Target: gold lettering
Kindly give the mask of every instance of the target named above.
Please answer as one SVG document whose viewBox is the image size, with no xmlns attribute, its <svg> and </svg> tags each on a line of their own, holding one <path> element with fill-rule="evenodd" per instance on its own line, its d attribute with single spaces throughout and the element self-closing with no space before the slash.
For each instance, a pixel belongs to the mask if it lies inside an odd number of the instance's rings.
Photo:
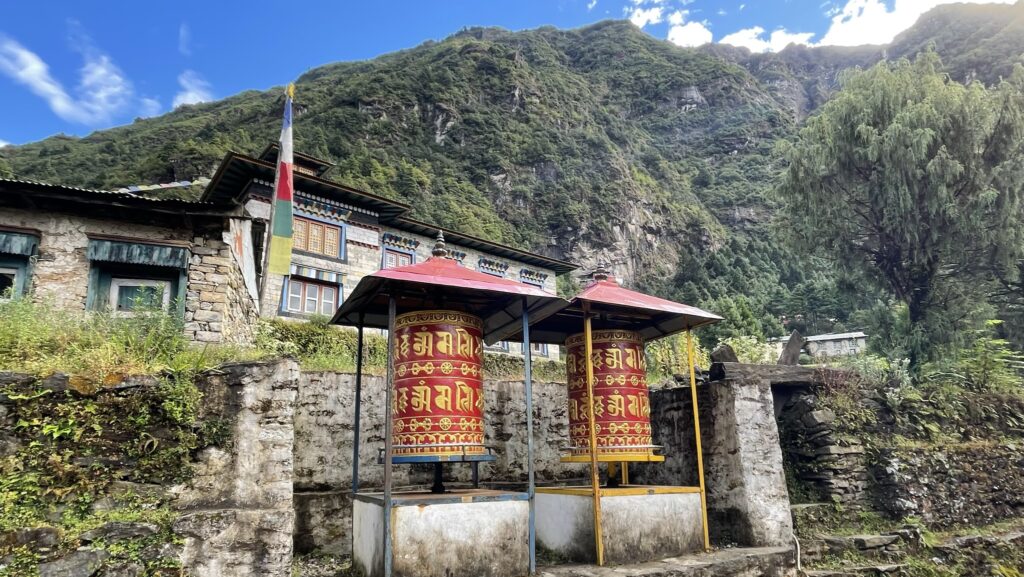
<svg viewBox="0 0 1024 577">
<path fill-rule="evenodd" d="M 456 328 L 457 344 L 458 355 L 468 358 L 474 358 L 473 349 L 474 340 L 471 334 L 463 328 Z"/>
<path fill-rule="evenodd" d="M 416 355 L 423 356 L 428 356 L 433 354 L 433 333 L 421 331 L 414 333 L 413 351 Z"/>
<path fill-rule="evenodd" d="M 398 358 L 404 358 L 408 355 L 410 346 L 409 341 L 409 336 L 407 333 L 400 335 L 398 350 Z"/>
<path fill-rule="evenodd" d="M 456 410 L 464 412 L 471 412 L 473 405 L 473 389 L 469 385 L 462 381 L 454 381 L 457 387 L 456 404 Z"/>
<path fill-rule="evenodd" d="M 452 389 L 446 385 L 434 385 L 434 389 L 437 393 L 434 401 L 438 409 L 446 411 L 451 411 L 452 407 Z"/>
<path fill-rule="evenodd" d="M 628 395 L 628 410 L 630 415 L 635 416 L 642 416 L 642 409 L 640 405 L 640 401 L 638 396 L 634 395 Z"/>
<path fill-rule="evenodd" d="M 412 399 L 412 409 L 415 411 L 421 411 L 432 412 L 431 401 L 431 388 L 425 385 L 425 381 L 421 380 L 418 385 L 412 387 L 413 392 Z"/>
<path fill-rule="evenodd" d="M 624 416 L 625 412 L 625 398 L 616 391 L 614 394 L 608 396 L 608 400 L 607 411 L 610 416 Z"/>
<path fill-rule="evenodd" d="M 650 412 L 650 405 L 649 398 L 645 395 L 641 395 L 640 400 L 642 411 L 642 415 L 649 418 Z"/>
<path fill-rule="evenodd" d="M 579 419 L 579 404 L 577 399 L 569 399 L 569 408 L 568 406 L 569 413 L 569 417 L 570 421 L 575 421 Z"/>
<path fill-rule="evenodd" d="M 435 333 L 438 338 L 437 350 L 439 354 L 444 354 L 451 355 L 453 352 L 453 338 L 451 333 L 446 331 L 436 331 Z"/>
<path fill-rule="evenodd" d="M 608 369 L 622 369 L 622 350 L 616 347 L 612 347 L 605 350 L 605 360 Z"/>
<path fill-rule="evenodd" d="M 604 361 L 600 350 L 593 350 L 591 356 L 591 362 L 595 370 L 599 370 L 603 369 L 604 365 Z"/>
<path fill-rule="evenodd" d="M 604 396 L 595 396 L 593 408 L 595 417 L 602 417 L 605 411 L 604 408 Z"/>
<path fill-rule="evenodd" d="M 626 350 L 626 365 L 630 368 L 634 369 L 638 368 L 639 361 L 638 357 L 639 349 L 632 347 L 628 347 Z"/>
<path fill-rule="evenodd" d="M 398 390 L 398 394 L 396 398 L 398 413 L 404 413 L 408 406 L 408 390 L 404 388 Z"/>
</svg>

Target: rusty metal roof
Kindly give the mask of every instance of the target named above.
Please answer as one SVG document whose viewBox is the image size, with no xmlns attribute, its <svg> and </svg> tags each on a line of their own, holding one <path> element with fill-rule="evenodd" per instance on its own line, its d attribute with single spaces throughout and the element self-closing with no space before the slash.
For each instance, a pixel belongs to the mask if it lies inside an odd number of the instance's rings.
<svg viewBox="0 0 1024 577">
<path fill-rule="evenodd" d="M 593 329 L 618 329 L 638 331 L 645 340 L 652 340 L 720 321 L 722 317 L 695 307 L 634 291 L 620 286 L 614 277 L 600 269 L 588 286 L 563 307 L 531 327 L 531 341 L 542 343 L 563 344 L 566 338 L 583 331 L 583 317 L 586 310 L 594 314 Z M 514 340 L 522 337 L 518 331 L 496 335 L 499 340 L 510 338 Z"/>
<path fill-rule="evenodd" d="M 434 256 L 422 263 L 382 270 L 363 277 L 332 319 L 333 324 L 379 328 L 388 328 L 388 297 L 395 296 L 398 313 L 439 308 L 456 310 L 480 316 L 484 322 L 484 340 L 489 344 L 503 339 L 493 337 L 514 330 L 521 331 L 522 315 L 525 310 L 529 312 L 531 324 L 541 320 L 567 304 L 562 298 L 540 288 L 472 270 L 447 257 L 442 238 L 439 234 L 439 242 L 434 251 Z"/>
</svg>

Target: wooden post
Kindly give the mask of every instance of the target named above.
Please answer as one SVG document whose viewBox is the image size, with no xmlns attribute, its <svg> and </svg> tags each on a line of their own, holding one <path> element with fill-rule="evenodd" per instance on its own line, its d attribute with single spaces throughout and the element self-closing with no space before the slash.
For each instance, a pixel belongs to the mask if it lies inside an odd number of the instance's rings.
<svg viewBox="0 0 1024 577">
<path fill-rule="evenodd" d="M 589 310 L 589 303 L 584 303 L 585 360 L 588 407 L 589 443 L 591 482 L 593 501 L 594 525 L 597 565 L 604 566 L 604 552 L 602 532 L 601 507 L 601 500 L 597 454 L 596 426 L 594 410 L 594 374 L 592 360 L 593 349 L 592 334 L 592 316 Z"/>
<path fill-rule="evenodd" d="M 694 362 L 694 344 L 691 330 L 687 330 L 687 360 L 689 367 L 690 384 L 696 445 L 696 455 L 698 471 L 702 518 L 704 545 L 705 551 L 710 551 L 710 546 L 708 522 L 705 484 L 702 451 L 702 444 L 699 419 L 698 400 Z"/>
</svg>

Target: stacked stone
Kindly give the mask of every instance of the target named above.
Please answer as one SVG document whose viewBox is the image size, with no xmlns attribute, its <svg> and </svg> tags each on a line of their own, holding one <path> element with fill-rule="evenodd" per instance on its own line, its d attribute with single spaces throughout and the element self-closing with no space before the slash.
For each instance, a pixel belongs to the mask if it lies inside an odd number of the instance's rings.
<svg viewBox="0 0 1024 577">
<path fill-rule="evenodd" d="M 816 397 L 809 393 L 798 393 L 793 396 L 783 409 L 778 419 L 786 441 L 783 446 L 797 479 L 808 483 L 817 488 L 821 498 L 842 503 L 864 503 L 868 498 L 869 477 L 865 460 L 863 445 L 858 440 L 842 434 L 835 427 L 836 414 L 826 408 L 818 408 Z"/>
<path fill-rule="evenodd" d="M 234 262 L 229 246 L 220 239 L 198 236 L 193 239 L 192 256 L 188 270 L 188 283 L 185 305 L 185 335 L 191 340 L 203 342 L 245 342 L 250 341 L 256 318 L 256 307 L 245 286 L 238 265 Z"/>
</svg>

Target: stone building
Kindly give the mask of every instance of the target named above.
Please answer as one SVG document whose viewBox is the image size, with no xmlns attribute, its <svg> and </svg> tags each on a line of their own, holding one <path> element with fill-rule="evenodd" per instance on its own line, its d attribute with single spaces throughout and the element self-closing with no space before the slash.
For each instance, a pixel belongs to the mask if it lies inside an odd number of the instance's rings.
<svg viewBox="0 0 1024 577">
<path fill-rule="evenodd" d="M 273 144 L 256 158 L 232 151 L 226 155 L 198 201 L 160 199 L 124 191 L 102 191 L 0 178 L 0 291 L 50 299 L 59 307 L 94 310 L 109 309 L 125 315 L 141 302 L 176 308 L 185 320 L 188 337 L 203 342 L 247 342 L 258 316 L 303 319 L 315 314 L 331 315 L 362 277 L 382 268 L 412 264 L 428 258 L 438 227 L 408 217 L 410 206 L 324 179 L 332 164 L 296 153 L 293 254 L 290 275 L 268 277 L 262 303 L 258 303 L 266 224 L 269 218 L 277 149 Z M 555 276 L 575 269 L 575 265 L 442 228 L 453 257 L 467 267 L 555 291 Z M 496 352 L 521 353 L 516 343 L 500 343 L 491 349 Z M 536 345 L 534 355 L 557 357 L 556 347 Z"/>
</svg>

